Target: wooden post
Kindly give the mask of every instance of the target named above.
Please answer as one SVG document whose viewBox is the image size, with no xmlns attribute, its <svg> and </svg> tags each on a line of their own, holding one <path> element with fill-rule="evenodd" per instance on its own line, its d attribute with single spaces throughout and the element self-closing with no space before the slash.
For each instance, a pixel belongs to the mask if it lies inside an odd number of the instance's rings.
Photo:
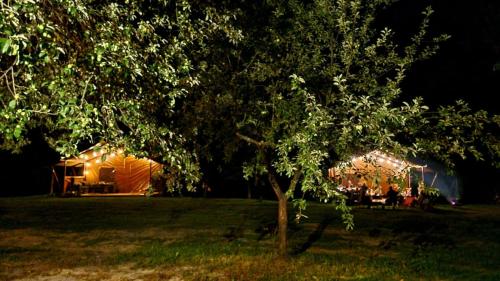
<svg viewBox="0 0 500 281">
<path fill-rule="evenodd" d="M 408 186 L 410 189 L 410 193 L 411 191 L 411 187 L 412 189 L 411 184 L 411 168 L 408 168 Z"/>
<path fill-rule="evenodd" d="M 54 177 L 57 176 L 55 173 L 54 167 L 52 165 L 51 167 L 51 172 L 52 170 L 51 177 L 50 192 L 49 196 L 53 196 L 54 192 L 54 187 L 53 189 L 54 181 Z"/>
<path fill-rule="evenodd" d="M 424 166 L 421 166 L 421 170 L 422 180 L 421 178 L 422 182 L 426 182 L 424 180 Z"/>
<path fill-rule="evenodd" d="M 66 176 L 67 170 L 66 172 L 67 168 L 67 160 L 65 160 L 64 163 L 64 170 L 63 185 L 63 194 L 67 193 L 66 192 Z"/>
<path fill-rule="evenodd" d="M 436 172 L 434 177 L 430 185 L 432 188 L 433 186 L 435 181 L 438 175 L 438 172 Z"/>
<path fill-rule="evenodd" d="M 149 163 L 149 184 L 151 187 L 152 183 L 152 160 L 150 159 L 148 159 Z"/>
</svg>

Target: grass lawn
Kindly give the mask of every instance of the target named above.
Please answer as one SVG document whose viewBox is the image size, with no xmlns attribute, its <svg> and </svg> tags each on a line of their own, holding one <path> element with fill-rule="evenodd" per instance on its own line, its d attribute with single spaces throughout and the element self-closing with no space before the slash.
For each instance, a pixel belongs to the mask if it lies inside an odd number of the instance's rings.
<svg viewBox="0 0 500 281">
<path fill-rule="evenodd" d="M 290 258 L 286 260 L 278 259 L 274 252 L 275 239 L 272 228 L 277 206 L 275 202 L 267 201 L 229 199 L 157 198 L 58 198 L 32 197 L 26 198 L 0 198 L 0 280 L 185 280 L 500 280 L 500 206 L 485 206 L 467 205 L 458 207 L 440 206 L 433 212 L 425 212 L 418 209 L 354 209 L 356 228 L 347 233 L 331 205 L 312 204 L 307 211 L 309 218 L 298 224 L 290 224 Z"/>
</svg>

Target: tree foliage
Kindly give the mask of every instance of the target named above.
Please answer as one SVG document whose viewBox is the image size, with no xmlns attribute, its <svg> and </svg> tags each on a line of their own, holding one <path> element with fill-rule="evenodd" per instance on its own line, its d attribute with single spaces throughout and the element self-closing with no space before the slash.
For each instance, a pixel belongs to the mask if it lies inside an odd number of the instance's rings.
<svg viewBox="0 0 500 281">
<path fill-rule="evenodd" d="M 122 146 L 140 156 L 149 156 L 169 164 L 189 178 L 196 179 L 197 170 L 194 157 L 184 146 L 185 138 L 179 133 L 172 117 L 179 99 L 186 96 L 187 90 L 198 83 L 190 58 L 192 51 L 203 47 L 205 38 L 221 33 L 230 38 L 238 37 L 227 25 L 228 17 L 207 6 L 197 8 L 195 14 L 187 0 L 173 1 L 116 1 L 20 0 L 2 2 L 0 17 L 0 117 L 1 147 L 14 150 L 18 149 L 28 142 L 27 133 L 34 129 L 42 131 L 46 141 L 64 155 L 76 154 L 79 143 L 103 141 Z"/>
<path fill-rule="evenodd" d="M 405 97 L 400 84 L 415 62 L 428 58 L 437 52 L 440 43 L 448 39 L 447 35 L 432 37 L 428 35 L 429 23 L 433 11 L 430 7 L 423 11 L 421 24 L 408 39 L 409 44 L 403 46 L 396 42 L 394 32 L 388 27 L 376 28 L 376 14 L 391 1 L 377 0 L 367 1 L 355 0 L 315 1 L 266 1 L 243 5 L 239 23 L 245 37 L 237 47 L 211 53 L 203 59 L 211 61 L 202 81 L 201 86 L 204 94 L 193 104 L 194 110 L 210 108 L 230 117 L 224 119 L 225 125 L 218 129 L 225 136 L 236 133 L 239 139 L 254 148 L 254 158 L 246 160 L 243 170 L 246 177 L 266 175 L 280 203 L 279 224 L 284 231 L 280 233 L 280 251 L 284 253 L 286 246 L 286 202 L 292 198 L 298 209 L 297 218 L 301 216 L 306 203 L 302 196 L 312 194 L 326 200 L 333 200 L 343 212 L 348 229 L 354 225 L 343 197 L 337 190 L 335 184 L 326 178 L 326 168 L 353 156 L 376 149 L 390 151 L 401 156 L 423 154 L 433 155 L 451 165 L 454 158 L 471 155 L 479 159 L 484 155 L 478 149 L 482 142 L 484 125 L 498 128 L 498 123 L 491 123 L 485 111 L 473 112 L 461 100 L 455 105 L 433 109 L 425 105 L 421 97 Z M 488 143 L 492 144 L 488 150 L 498 157 L 498 138 L 490 134 Z M 206 118 L 203 123 L 210 123 L 211 118 Z"/>
</svg>

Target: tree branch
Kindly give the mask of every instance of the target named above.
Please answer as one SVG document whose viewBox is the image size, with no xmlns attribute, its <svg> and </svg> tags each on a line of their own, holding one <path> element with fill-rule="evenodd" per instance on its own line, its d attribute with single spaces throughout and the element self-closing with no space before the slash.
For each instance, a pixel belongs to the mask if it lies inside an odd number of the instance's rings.
<svg viewBox="0 0 500 281">
<path fill-rule="evenodd" d="M 247 142 L 255 145 L 259 148 L 272 147 L 274 147 L 274 144 L 268 142 L 262 141 L 258 141 L 252 138 L 241 134 L 237 132 L 236 135 L 239 138 Z"/>
<path fill-rule="evenodd" d="M 37 114 L 42 114 L 47 115 L 56 116 L 59 114 L 47 111 L 31 110 L 27 110 L 30 112 Z"/>
<path fill-rule="evenodd" d="M 293 178 L 291 180 L 290 184 L 288 188 L 288 191 L 295 191 L 295 189 L 298 183 L 300 178 L 302 175 L 302 169 L 297 169 L 294 174 Z"/>
<path fill-rule="evenodd" d="M 92 75 L 86 80 L 84 89 L 82 95 L 80 102 L 80 106 L 83 106 L 84 100 L 85 102 L 85 97 L 88 85 L 88 84 L 92 78 L 93 77 Z"/>
</svg>

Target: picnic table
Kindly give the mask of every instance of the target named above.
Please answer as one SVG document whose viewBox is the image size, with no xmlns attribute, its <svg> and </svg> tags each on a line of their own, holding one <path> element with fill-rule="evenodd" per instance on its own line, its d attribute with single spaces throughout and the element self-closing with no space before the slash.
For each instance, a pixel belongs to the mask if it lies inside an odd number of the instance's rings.
<svg viewBox="0 0 500 281">
<path fill-rule="evenodd" d="M 384 207 L 386 204 L 386 199 L 388 199 L 380 195 L 374 195 L 376 196 L 372 196 L 371 201 L 371 205 L 374 206 L 380 206 Z"/>
</svg>

